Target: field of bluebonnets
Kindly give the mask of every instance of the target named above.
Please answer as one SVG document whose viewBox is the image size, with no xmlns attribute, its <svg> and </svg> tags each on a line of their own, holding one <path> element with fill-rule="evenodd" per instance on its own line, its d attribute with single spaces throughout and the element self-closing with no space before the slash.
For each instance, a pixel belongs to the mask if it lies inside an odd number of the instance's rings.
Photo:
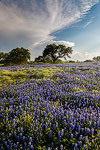
<svg viewBox="0 0 100 150">
<path fill-rule="evenodd" d="M 13 66 L 4 67 L 0 67 L 0 131 L 0 150 L 38 150 L 82 150 L 100 150 L 100 64 L 90 63 L 74 63 L 76 64 L 42 65 Z"/>
</svg>

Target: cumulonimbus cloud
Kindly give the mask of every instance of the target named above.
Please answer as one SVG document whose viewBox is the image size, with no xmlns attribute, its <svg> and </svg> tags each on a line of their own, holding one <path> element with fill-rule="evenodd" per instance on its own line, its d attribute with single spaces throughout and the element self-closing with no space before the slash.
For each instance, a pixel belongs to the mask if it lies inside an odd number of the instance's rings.
<svg viewBox="0 0 100 150">
<path fill-rule="evenodd" d="M 12 0 L 1 0 L 0 3 L 0 36 L 6 36 L 13 38 L 17 38 L 17 36 L 22 35 L 25 37 L 29 38 L 31 42 L 31 46 L 30 47 L 34 48 L 38 45 L 39 46 L 44 41 L 49 41 L 49 40 L 54 42 L 56 37 L 50 35 L 52 34 L 52 33 L 61 29 L 65 27 L 67 27 L 74 23 L 78 21 L 90 10 L 92 6 L 96 4 L 100 0 L 76 0 L 78 1 L 72 0 L 41 0 L 43 1 L 37 0 L 30 0 L 28 3 L 27 0 L 23 0 L 15 2 Z M 64 43 L 64 40 L 59 42 Z"/>
</svg>

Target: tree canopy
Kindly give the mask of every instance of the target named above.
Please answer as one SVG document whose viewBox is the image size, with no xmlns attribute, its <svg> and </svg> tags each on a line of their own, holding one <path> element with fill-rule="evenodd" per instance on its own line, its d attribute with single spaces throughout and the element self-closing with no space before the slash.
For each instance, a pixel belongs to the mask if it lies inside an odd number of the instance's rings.
<svg viewBox="0 0 100 150">
<path fill-rule="evenodd" d="M 1 63 L 4 58 L 4 53 L 2 52 L 0 52 L 0 61 Z"/>
<path fill-rule="evenodd" d="M 49 45 L 47 45 L 43 52 L 43 57 L 49 57 L 49 59 L 53 62 L 51 63 L 55 63 L 59 58 L 65 58 L 66 60 L 66 56 L 70 58 L 69 54 L 72 54 L 73 51 L 71 47 L 67 47 L 64 45 L 59 44 L 61 45 L 51 44 Z"/>
<path fill-rule="evenodd" d="M 29 50 L 22 47 L 20 48 L 16 48 L 12 50 L 7 54 L 9 55 L 6 55 L 5 59 L 4 57 L 4 64 L 8 64 L 6 65 L 13 64 L 19 65 L 22 64 L 26 64 L 29 59 L 30 61 L 30 54 Z"/>
<path fill-rule="evenodd" d="M 37 56 L 39 57 L 35 58 L 35 62 L 40 62 L 38 63 L 43 62 L 45 61 L 43 56 Z"/>
<path fill-rule="evenodd" d="M 8 53 L 0 52 L 0 63 L 3 63 L 5 59 L 8 55 Z"/>
<path fill-rule="evenodd" d="M 35 62 L 42 63 L 51 63 L 51 61 L 48 56 L 43 57 L 45 56 L 37 56 L 39 57 L 35 58 Z"/>
<path fill-rule="evenodd" d="M 100 56 L 96 56 L 98 57 L 93 57 L 93 60 L 97 62 L 100 62 Z"/>
</svg>

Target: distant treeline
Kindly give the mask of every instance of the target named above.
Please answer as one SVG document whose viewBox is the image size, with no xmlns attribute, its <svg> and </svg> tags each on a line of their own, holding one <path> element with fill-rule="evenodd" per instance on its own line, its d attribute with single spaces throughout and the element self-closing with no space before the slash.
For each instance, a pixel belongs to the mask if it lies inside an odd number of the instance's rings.
<svg viewBox="0 0 100 150">
<path fill-rule="evenodd" d="M 18 47 L 12 50 L 8 53 L 0 52 L 0 64 L 7 65 L 13 65 L 30 64 L 38 64 L 47 63 L 51 64 L 58 63 L 75 63 L 80 61 L 76 61 L 76 62 L 72 60 L 69 61 L 65 61 L 67 62 L 61 60 L 61 58 L 64 58 L 66 60 L 66 56 L 67 57 L 71 58 L 70 55 L 73 51 L 71 47 L 66 47 L 65 45 L 61 45 L 51 44 L 49 45 L 47 45 L 43 52 L 41 56 L 37 56 L 39 57 L 35 58 L 35 61 L 30 61 L 31 55 L 29 50 L 22 47 L 20 48 Z M 100 56 L 96 56 L 98 57 L 93 57 L 93 59 L 91 60 L 86 60 L 83 62 L 100 62 Z"/>
</svg>

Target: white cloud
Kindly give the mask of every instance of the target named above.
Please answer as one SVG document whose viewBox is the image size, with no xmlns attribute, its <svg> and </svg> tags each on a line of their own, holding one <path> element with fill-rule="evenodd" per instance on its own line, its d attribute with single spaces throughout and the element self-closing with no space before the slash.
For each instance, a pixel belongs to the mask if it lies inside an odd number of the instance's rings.
<svg viewBox="0 0 100 150">
<path fill-rule="evenodd" d="M 40 43 L 35 43 L 35 45 L 34 46 L 48 44 L 54 44 L 52 43 L 57 44 L 62 44 L 66 46 L 67 47 L 71 47 L 75 46 L 75 43 L 73 42 L 65 41 L 61 40 L 63 41 L 58 41 L 51 39 L 52 40 L 48 39 L 50 40 L 41 41 Z"/>
<path fill-rule="evenodd" d="M 93 17 L 89 20 L 88 20 L 86 24 L 84 24 L 83 28 L 85 28 L 90 25 L 93 21 L 94 17 Z"/>
<path fill-rule="evenodd" d="M 92 22 L 92 20 L 89 21 L 82 27 L 85 28 L 91 24 Z"/>
<path fill-rule="evenodd" d="M 71 47 L 75 46 L 75 43 L 74 42 L 64 41 L 52 41 L 52 43 L 58 44 L 62 44 L 66 46 L 67 47 Z"/>
<path fill-rule="evenodd" d="M 43 41 L 45 43 L 44 45 L 50 41 L 52 41 L 56 43 L 62 43 L 62 44 L 74 46 L 74 43 L 63 41 L 55 41 L 56 37 L 50 35 L 52 34 L 52 33 L 61 29 L 65 27 L 67 27 L 74 23 L 78 21 L 90 10 L 92 6 L 96 4 L 99 0 L 76 0 L 78 1 L 70 0 L 43 0 L 42 2 L 38 0 L 30 0 L 27 4 L 27 0 L 16 1 L 16 3 L 15 4 L 13 0 L 1 0 L 0 5 L 0 36 L 5 36 L 9 38 L 7 39 L 11 38 L 26 37 L 30 39 L 31 43 L 30 47 L 35 50 L 35 48 L 39 47 L 39 50 L 41 46 L 41 42 L 43 45 Z M 22 6 L 19 7 L 18 3 L 20 2 Z"/>
<path fill-rule="evenodd" d="M 74 61 L 80 60 L 78 61 L 90 60 L 94 57 L 98 56 L 99 55 L 100 57 L 100 51 L 99 53 L 93 52 L 85 52 L 73 51 L 73 52 L 70 59 L 68 60 L 76 60 Z"/>
</svg>

